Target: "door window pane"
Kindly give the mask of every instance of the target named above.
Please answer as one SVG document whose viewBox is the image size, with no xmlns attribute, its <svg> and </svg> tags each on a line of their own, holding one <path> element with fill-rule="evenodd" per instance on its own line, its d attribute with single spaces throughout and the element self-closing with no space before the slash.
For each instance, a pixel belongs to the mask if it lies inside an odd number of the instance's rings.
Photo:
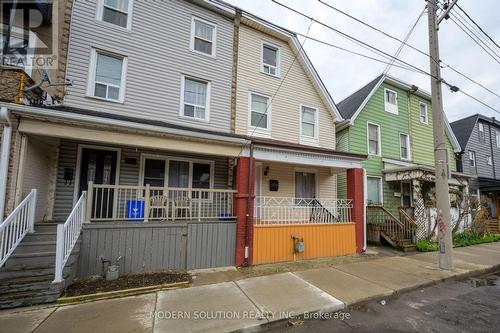
<svg viewBox="0 0 500 333">
<path fill-rule="evenodd" d="M 403 207 L 411 207 L 411 184 L 408 182 L 404 182 L 401 184 L 402 194 L 401 192 L 402 198 L 401 203 Z"/>
<path fill-rule="evenodd" d="M 148 184 L 152 186 L 163 187 L 165 183 L 165 160 L 146 159 L 144 169 L 144 185 Z"/>
<path fill-rule="evenodd" d="M 381 204 L 381 181 L 379 178 L 373 177 L 367 177 L 367 196 L 368 204 Z"/>
<path fill-rule="evenodd" d="M 168 186 L 172 187 L 189 188 L 189 162 L 179 161 L 175 161 L 171 160 L 169 163 L 169 167 Z"/>
<path fill-rule="evenodd" d="M 316 182 L 314 173 L 300 172 L 295 172 L 295 197 L 298 199 L 304 198 L 309 199 L 316 197 Z M 297 199 L 296 202 L 300 202 Z"/>
</svg>

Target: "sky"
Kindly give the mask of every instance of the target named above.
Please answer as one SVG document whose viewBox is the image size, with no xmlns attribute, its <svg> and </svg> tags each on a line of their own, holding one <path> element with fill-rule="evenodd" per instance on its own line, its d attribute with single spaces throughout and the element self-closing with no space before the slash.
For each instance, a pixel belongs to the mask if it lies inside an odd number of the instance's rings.
<svg viewBox="0 0 500 333">
<path fill-rule="evenodd" d="M 386 65 L 338 50 L 308 39 L 304 44 L 305 50 L 336 103 L 342 100 L 384 71 Z M 442 61 L 500 95 L 500 64 L 493 59 L 450 20 L 442 20 L 439 33 L 440 57 Z M 426 5 L 425 0 L 323 0 L 326 2 L 400 39 L 404 39 Z M 316 0 L 277 0 L 341 31 L 349 34 L 392 55 L 397 51 L 401 44 L 325 6 Z M 459 93 L 453 93 L 443 84 L 443 96 L 444 108 L 448 118 L 451 122 L 477 113 L 500 118 L 500 98 L 490 93 L 447 68 L 442 69 L 443 79 L 493 107 L 498 113 Z M 283 27 L 306 35 L 311 21 L 274 3 L 270 0 L 225 0 L 228 2 Z M 459 5 L 500 45 L 500 11 L 498 0 L 458 0 Z M 308 36 L 339 46 L 371 56 L 377 56 L 317 23 L 312 23 Z M 392 67 L 388 74 L 430 92 L 430 77 L 424 74 Z M 428 54 L 428 17 L 425 11 L 407 43 Z M 405 46 L 398 58 L 429 72 L 429 58 Z M 490 47 L 500 55 L 500 48 Z"/>
</svg>

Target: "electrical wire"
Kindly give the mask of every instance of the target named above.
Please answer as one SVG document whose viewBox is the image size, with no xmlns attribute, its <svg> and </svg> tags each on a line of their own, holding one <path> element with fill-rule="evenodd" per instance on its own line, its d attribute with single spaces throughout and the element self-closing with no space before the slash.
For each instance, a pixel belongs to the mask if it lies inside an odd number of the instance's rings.
<svg viewBox="0 0 500 333">
<path fill-rule="evenodd" d="M 459 10 L 463 12 L 466 16 L 474 25 L 478 27 L 481 32 L 494 44 L 500 49 L 500 45 L 488 34 L 485 31 L 479 24 L 475 22 L 465 10 L 457 3 L 456 6 Z"/>
</svg>

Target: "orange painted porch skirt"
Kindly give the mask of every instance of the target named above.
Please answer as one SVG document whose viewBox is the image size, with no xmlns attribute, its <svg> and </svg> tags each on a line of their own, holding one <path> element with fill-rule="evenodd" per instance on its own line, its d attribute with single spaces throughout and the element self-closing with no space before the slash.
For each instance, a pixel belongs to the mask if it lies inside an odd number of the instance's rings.
<svg viewBox="0 0 500 333">
<path fill-rule="evenodd" d="M 334 224 L 299 224 L 267 225 L 255 225 L 253 231 L 253 264 L 259 264 L 289 261 L 294 260 L 294 241 L 292 239 L 292 234 L 299 238 L 304 238 L 304 252 L 295 255 L 296 260 L 336 256 L 356 253 L 355 223 L 336 223 Z"/>
</svg>

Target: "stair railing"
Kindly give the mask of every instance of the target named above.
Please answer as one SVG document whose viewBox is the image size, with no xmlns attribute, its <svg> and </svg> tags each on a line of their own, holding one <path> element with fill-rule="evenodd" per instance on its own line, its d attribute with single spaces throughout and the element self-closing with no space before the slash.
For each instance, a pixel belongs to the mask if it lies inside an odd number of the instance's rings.
<svg viewBox="0 0 500 333">
<path fill-rule="evenodd" d="M 26 197 L 10 214 L 0 225 L 0 266 L 1 268 L 28 232 L 29 233 L 34 232 L 35 212 L 36 206 L 37 190 L 33 188 L 30 193 Z"/>
<path fill-rule="evenodd" d="M 66 263 L 71 254 L 74 246 L 79 238 L 83 223 L 85 223 L 86 218 L 87 196 L 87 192 L 84 191 L 72 210 L 65 223 L 63 224 L 58 224 L 57 229 L 56 254 L 55 271 L 55 278 L 53 283 L 58 283 L 63 281 L 63 271 Z"/>
<path fill-rule="evenodd" d="M 416 235 L 417 225 L 413 218 L 410 217 L 410 216 L 405 209 L 401 208 L 399 208 L 400 218 L 400 220 L 403 225 L 403 229 L 405 237 L 405 238 L 410 239 L 411 239 L 413 243 L 415 240 Z"/>
<path fill-rule="evenodd" d="M 383 206 L 367 206 L 367 224 L 373 224 L 377 225 L 387 234 L 392 238 L 398 237 L 396 236 L 401 233 L 404 228 L 404 224 L 400 221 L 390 212 Z"/>
</svg>

